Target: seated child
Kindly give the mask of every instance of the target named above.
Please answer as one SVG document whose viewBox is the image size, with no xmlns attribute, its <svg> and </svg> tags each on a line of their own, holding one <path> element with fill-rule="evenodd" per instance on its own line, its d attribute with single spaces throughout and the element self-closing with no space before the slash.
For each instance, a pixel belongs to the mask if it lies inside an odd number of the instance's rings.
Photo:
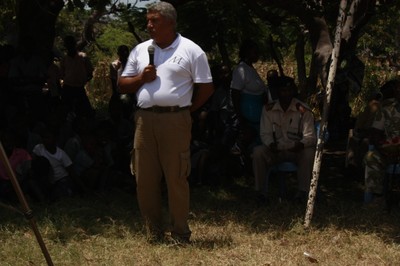
<svg viewBox="0 0 400 266">
<path fill-rule="evenodd" d="M 52 200 L 57 199 L 67 196 L 71 196 L 75 189 L 75 192 L 82 192 L 82 190 L 85 190 L 83 184 L 78 180 L 75 177 L 72 166 L 72 162 L 68 155 L 61 149 L 56 145 L 56 137 L 54 132 L 48 128 L 45 128 L 41 133 L 43 143 L 36 145 L 33 150 L 34 160 L 38 157 L 43 157 L 47 159 L 50 165 L 50 174 L 49 181 L 51 185 L 51 189 L 48 191 Z"/>
</svg>

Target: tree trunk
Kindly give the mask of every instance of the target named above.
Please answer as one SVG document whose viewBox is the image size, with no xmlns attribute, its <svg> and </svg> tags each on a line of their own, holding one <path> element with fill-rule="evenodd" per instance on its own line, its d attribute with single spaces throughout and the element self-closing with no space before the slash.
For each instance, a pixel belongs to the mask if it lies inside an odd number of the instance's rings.
<svg viewBox="0 0 400 266">
<path fill-rule="evenodd" d="M 217 32 L 217 45 L 222 58 L 222 62 L 226 65 L 231 69 L 232 65 L 231 61 L 229 57 L 229 53 L 228 53 L 225 40 L 223 31 L 218 27 Z"/>
<path fill-rule="evenodd" d="M 64 5 L 64 0 L 34 0 L 36 1 L 28 0 L 18 0 L 17 3 L 17 15 L 16 13 L 18 28 L 17 36 L 18 36 L 17 46 L 20 47 L 23 45 L 32 45 L 37 53 L 47 62 L 52 58 L 52 54 L 55 35 L 55 24 L 58 16 Z"/>
<path fill-rule="evenodd" d="M 309 74 L 307 80 L 306 88 L 309 95 L 313 93 L 316 93 L 317 86 L 319 73 L 320 70 L 318 69 L 316 60 L 316 56 L 317 55 L 313 54 L 311 60 L 309 70 Z"/>
<path fill-rule="evenodd" d="M 328 26 L 324 18 L 322 17 L 316 17 L 306 20 L 306 24 L 310 32 L 310 39 L 311 43 L 314 53 L 313 52 L 314 58 L 314 66 L 317 68 L 322 86 L 325 88 L 327 84 L 326 83 L 328 74 L 327 71 L 327 65 L 331 56 L 332 52 L 332 43 Z"/>
<path fill-rule="evenodd" d="M 297 70 L 298 80 L 300 92 L 300 97 L 303 101 L 307 96 L 307 77 L 305 59 L 305 50 L 304 52 L 305 47 L 304 32 L 300 31 L 297 37 L 296 47 L 295 50 L 295 54 L 297 65 Z"/>
<path fill-rule="evenodd" d="M 324 100 L 324 105 L 321 124 L 320 125 L 320 130 L 318 138 L 317 147 L 312 174 L 312 178 L 310 186 L 309 197 L 308 199 L 304 225 L 307 229 L 309 226 L 312 218 L 315 201 L 317 190 L 323 152 L 324 138 L 326 131 L 329 112 L 331 95 L 332 90 L 334 86 L 337 64 L 340 52 L 341 38 L 342 31 L 345 18 L 345 12 L 347 5 L 347 0 L 341 0 L 337 22 L 335 37 L 335 41 L 332 55 L 332 59 L 329 70 L 329 74 L 327 84 Z"/>
<path fill-rule="evenodd" d="M 91 15 L 85 23 L 84 27 L 84 31 L 83 31 L 81 40 L 79 41 L 78 42 L 78 49 L 82 51 L 84 47 L 91 43 L 95 41 L 94 26 L 104 14 L 105 12 L 105 7 L 98 7 L 98 9 L 94 9 Z"/>
<path fill-rule="evenodd" d="M 284 76 L 285 75 L 281 60 L 280 59 L 278 55 L 277 49 L 276 48 L 274 44 L 274 41 L 272 35 L 270 35 L 268 39 L 270 51 L 272 58 L 274 59 L 278 66 L 280 76 Z"/>
</svg>

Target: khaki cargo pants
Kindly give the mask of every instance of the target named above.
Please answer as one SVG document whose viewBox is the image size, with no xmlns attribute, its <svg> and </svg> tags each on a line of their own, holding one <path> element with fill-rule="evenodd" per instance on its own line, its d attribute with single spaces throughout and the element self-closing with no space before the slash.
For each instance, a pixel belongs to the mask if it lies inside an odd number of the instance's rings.
<svg viewBox="0 0 400 266">
<path fill-rule="evenodd" d="M 191 232 L 188 225 L 189 205 L 190 197 L 188 179 L 191 167 L 190 162 L 191 118 L 189 110 L 182 110 L 177 112 L 159 113 L 143 110 L 138 110 L 135 115 L 135 128 L 134 147 L 132 161 L 132 168 L 136 176 L 137 188 L 137 196 L 140 210 L 150 233 L 155 234 L 163 232 L 162 191 L 162 178 L 165 177 L 168 193 L 168 202 L 172 228 L 171 234 L 182 237 L 190 237 Z"/>
</svg>

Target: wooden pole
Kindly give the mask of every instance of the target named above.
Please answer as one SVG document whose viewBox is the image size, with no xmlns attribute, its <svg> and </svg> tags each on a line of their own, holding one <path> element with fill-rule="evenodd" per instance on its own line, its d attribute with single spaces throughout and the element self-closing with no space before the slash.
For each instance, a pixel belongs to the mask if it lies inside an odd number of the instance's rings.
<svg viewBox="0 0 400 266">
<path fill-rule="evenodd" d="M 339 12 L 337 20 L 335 36 L 333 49 L 331 58 L 332 58 L 329 70 L 327 84 L 324 97 L 323 110 L 318 139 L 316 152 L 314 162 L 312 173 L 312 179 L 310 185 L 310 190 L 308 198 L 307 207 L 306 211 L 304 224 L 305 228 L 309 227 L 313 214 L 316 195 L 317 191 L 318 181 L 320 173 L 324 142 L 324 136 L 326 135 L 328 120 L 331 96 L 335 78 L 337 66 L 338 59 L 340 50 L 342 30 L 345 19 L 347 4 L 347 0 L 341 0 L 340 5 Z"/>
<path fill-rule="evenodd" d="M 2 143 L 0 141 L 0 160 L 3 164 L 13 186 L 15 192 L 17 196 L 22 207 L 23 213 L 25 217 L 30 223 L 32 230 L 33 230 L 40 247 L 48 265 L 53 266 L 53 263 L 44 242 L 38 229 L 34 218 L 33 213 L 30 209 L 23 193 L 17 180 L 17 179 L 4 150 Z"/>
</svg>

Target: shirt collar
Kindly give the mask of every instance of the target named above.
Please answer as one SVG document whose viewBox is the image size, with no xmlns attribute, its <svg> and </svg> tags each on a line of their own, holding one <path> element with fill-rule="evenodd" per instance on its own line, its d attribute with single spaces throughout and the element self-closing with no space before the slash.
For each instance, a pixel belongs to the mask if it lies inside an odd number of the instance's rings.
<svg viewBox="0 0 400 266">
<path fill-rule="evenodd" d="M 175 49 L 178 45 L 181 39 L 181 36 L 178 32 L 177 35 L 175 39 L 171 45 L 163 49 L 158 46 L 155 42 L 156 41 L 152 40 L 152 45 L 153 45 L 162 50 L 164 50 Z"/>
<path fill-rule="evenodd" d="M 296 105 L 297 101 L 296 98 L 293 98 L 287 110 L 288 111 L 297 111 Z M 283 109 L 282 109 L 280 104 L 278 100 L 274 105 L 272 109 L 273 110 L 278 110 L 283 111 Z"/>
</svg>

